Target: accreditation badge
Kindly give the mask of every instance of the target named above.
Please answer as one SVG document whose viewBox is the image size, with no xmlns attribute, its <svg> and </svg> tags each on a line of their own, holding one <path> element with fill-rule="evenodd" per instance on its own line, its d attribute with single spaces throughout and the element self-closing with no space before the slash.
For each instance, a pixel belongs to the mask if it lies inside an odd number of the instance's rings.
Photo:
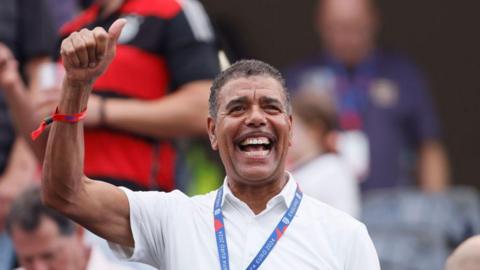
<svg viewBox="0 0 480 270">
<path fill-rule="evenodd" d="M 399 90 L 397 84 L 393 81 L 389 79 L 384 78 L 375 79 L 371 84 L 369 91 L 369 96 L 373 104 L 381 108 L 387 109 L 392 108 L 397 105 L 399 98 Z"/>
</svg>

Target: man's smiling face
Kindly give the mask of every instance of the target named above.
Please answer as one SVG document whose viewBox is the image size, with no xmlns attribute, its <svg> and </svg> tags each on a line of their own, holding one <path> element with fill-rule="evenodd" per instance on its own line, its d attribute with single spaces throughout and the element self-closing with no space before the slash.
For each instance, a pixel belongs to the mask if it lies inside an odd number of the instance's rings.
<svg viewBox="0 0 480 270">
<path fill-rule="evenodd" d="M 253 185 L 262 185 L 283 177 L 285 168 L 285 158 L 291 142 L 291 128 L 292 122 L 291 117 L 287 112 L 286 96 L 281 84 L 275 79 L 269 76 L 251 76 L 232 79 L 225 84 L 218 93 L 217 118 L 208 117 L 208 131 L 213 149 L 218 150 L 226 171 L 228 178 L 242 184 Z"/>
</svg>

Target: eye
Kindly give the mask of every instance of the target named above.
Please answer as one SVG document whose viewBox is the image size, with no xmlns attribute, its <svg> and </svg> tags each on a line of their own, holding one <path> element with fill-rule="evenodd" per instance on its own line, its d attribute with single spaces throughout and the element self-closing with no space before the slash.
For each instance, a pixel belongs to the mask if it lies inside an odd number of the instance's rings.
<svg viewBox="0 0 480 270">
<path fill-rule="evenodd" d="M 276 105 L 270 104 L 272 105 L 266 105 L 265 107 L 265 111 L 268 113 L 279 113 L 283 112 L 282 108 L 277 105 Z"/>
<path fill-rule="evenodd" d="M 245 107 L 241 105 L 236 105 L 238 106 L 234 106 L 229 109 L 228 113 L 231 114 L 239 114 L 243 112 L 244 112 L 245 108 Z"/>
</svg>

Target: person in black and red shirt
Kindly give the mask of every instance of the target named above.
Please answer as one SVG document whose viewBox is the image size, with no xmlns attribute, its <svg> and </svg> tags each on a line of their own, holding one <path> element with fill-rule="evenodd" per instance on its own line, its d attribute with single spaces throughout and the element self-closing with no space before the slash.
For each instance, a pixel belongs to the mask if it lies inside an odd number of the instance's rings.
<svg viewBox="0 0 480 270">
<path fill-rule="evenodd" d="M 87 128 L 85 134 L 85 173 L 117 185 L 127 186 L 137 190 L 148 190 L 153 189 L 170 190 L 174 188 L 174 179 L 176 154 L 170 138 L 180 136 L 202 134 L 205 130 L 204 120 L 207 113 L 207 105 L 210 81 L 219 71 L 217 52 L 214 45 L 214 36 L 208 19 L 200 3 L 195 0 L 180 1 L 172 0 L 102 0 L 95 3 L 76 18 L 61 29 L 62 40 L 69 35 L 82 28 L 92 29 L 98 26 L 107 28 L 117 19 L 121 17 L 126 18 L 128 22 L 120 39 L 116 57 L 106 72 L 94 85 L 94 92 L 98 98 L 92 100 L 89 104 L 90 119 L 86 122 Z"/>
<path fill-rule="evenodd" d="M 175 186 L 176 152 L 171 140 L 180 137 L 197 135 L 205 133 L 205 118 L 208 113 L 208 97 L 211 80 L 219 71 L 219 67 L 214 37 L 207 15 L 199 2 L 195 0 L 98 0 L 76 18 L 61 28 L 61 40 L 70 35 L 78 35 L 77 31 L 83 28 L 108 27 L 118 18 L 124 18 L 128 21 L 120 38 L 116 56 L 109 68 L 95 83 L 93 87 L 94 97 L 88 102 L 88 112 L 85 124 L 85 170 L 86 175 L 120 186 L 125 186 L 135 190 L 172 190 Z M 33 145 L 38 156 L 42 159 L 47 136 L 43 135 Z M 28 121 L 24 121 L 23 133 L 30 129 L 24 127 Z"/>
</svg>

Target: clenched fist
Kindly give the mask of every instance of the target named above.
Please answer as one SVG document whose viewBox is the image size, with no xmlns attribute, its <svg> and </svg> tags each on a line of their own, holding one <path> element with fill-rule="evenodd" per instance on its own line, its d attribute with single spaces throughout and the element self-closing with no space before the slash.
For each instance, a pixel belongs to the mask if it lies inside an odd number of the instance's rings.
<svg viewBox="0 0 480 270">
<path fill-rule="evenodd" d="M 111 62 L 115 54 L 116 44 L 122 29 L 126 23 L 126 19 L 117 19 L 111 26 L 107 32 L 102 27 L 97 27 L 92 30 L 82 29 L 81 31 L 73 33 L 62 42 L 60 51 L 66 72 L 66 79 L 70 82 L 82 84 L 90 84 L 103 73 Z"/>
</svg>

